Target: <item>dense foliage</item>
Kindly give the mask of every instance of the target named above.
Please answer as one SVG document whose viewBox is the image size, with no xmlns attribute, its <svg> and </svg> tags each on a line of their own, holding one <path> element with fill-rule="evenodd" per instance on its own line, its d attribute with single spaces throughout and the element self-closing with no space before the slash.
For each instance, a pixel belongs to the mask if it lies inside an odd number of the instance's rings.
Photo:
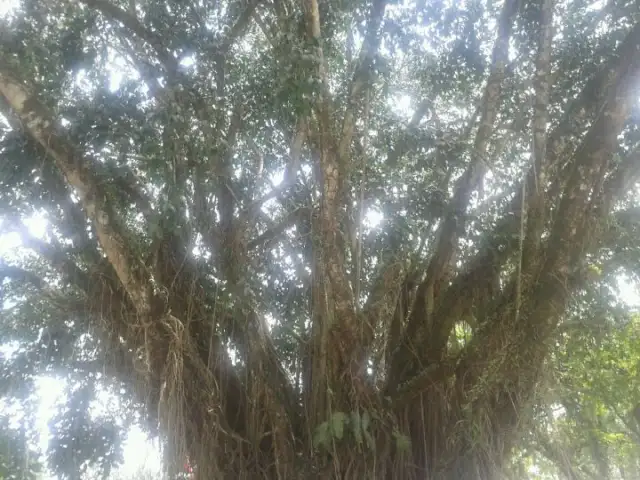
<svg viewBox="0 0 640 480">
<path fill-rule="evenodd" d="M 640 27 L 637 1 L 536 0 L 468 1 L 416 0 L 169 0 L 21 0 L 0 22 L 0 111 L 5 118 L 0 135 L 0 272 L 2 356 L 0 392 L 6 401 L 30 406 L 40 378 L 57 378 L 63 392 L 50 425 L 49 468 L 63 479 L 109 471 L 122 459 L 122 432 L 135 422 L 162 438 L 171 476 L 189 460 L 197 478 L 419 478 L 448 479 L 559 474 L 568 478 L 636 478 L 640 469 L 640 336 L 637 318 L 617 295 L 621 274 L 635 281 L 640 260 L 638 184 L 640 172 Z"/>
</svg>

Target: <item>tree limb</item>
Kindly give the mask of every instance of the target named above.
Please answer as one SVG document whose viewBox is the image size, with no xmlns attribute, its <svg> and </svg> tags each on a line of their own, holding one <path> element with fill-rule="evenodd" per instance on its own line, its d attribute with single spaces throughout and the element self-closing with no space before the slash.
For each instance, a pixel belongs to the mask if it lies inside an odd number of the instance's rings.
<svg viewBox="0 0 640 480">
<path fill-rule="evenodd" d="M 127 246 L 126 235 L 115 212 L 110 209 L 105 200 L 106 196 L 96 180 L 95 174 L 89 167 L 88 163 L 69 141 L 59 134 L 54 127 L 55 123 L 50 114 L 31 92 L 18 81 L 8 65 L 2 61 L 0 65 L 0 93 L 21 121 L 26 130 L 39 142 L 64 175 L 71 187 L 75 189 L 87 214 L 94 224 L 100 243 L 119 276 L 121 282 L 134 302 L 140 314 L 144 316 L 150 315 L 152 310 L 153 296 L 150 282 L 140 260 Z"/>
<path fill-rule="evenodd" d="M 520 3 L 516 0 L 505 0 L 498 24 L 498 34 L 493 50 L 491 71 L 485 89 L 481 109 L 481 120 L 474 142 L 471 161 L 456 186 L 449 210 L 437 232 L 437 243 L 428 267 L 426 278 L 419 287 L 404 336 L 407 341 L 396 353 L 400 356 L 394 358 L 392 363 L 393 381 L 401 381 L 402 373 L 396 369 L 404 369 L 407 364 L 407 355 L 412 356 L 409 352 L 417 349 L 407 344 L 420 341 L 422 335 L 416 336 L 419 330 L 425 328 L 424 332 L 430 332 L 434 327 L 434 285 L 441 281 L 445 270 L 450 264 L 457 248 L 457 240 L 464 225 L 464 216 L 471 194 L 483 177 L 486 170 L 485 157 L 499 105 L 502 85 L 508 60 L 508 46 L 514 19 Z M 425 351 L 424 345 L 417 350 Z"/>
<path fill-rule="evenodd" d="M 573 274 L 585 252 L 594 247 L 598 233 L 585 234 L 585 221 L 591 221 L 594 213 L 590 206 L 591 198 L 602 183 L 602 167 L 607 167 L 615 149 L 618 136 L 636 99 L 635 88 L 640 78 L 640 49 L 635 48 L 633 54 L 627 58 L 615 82 L 609 86 L 602 109 L 573 158 L 571 175 L 566 184 L 557 217 L 544 250 L 544 260 L 536 273 L 537 280 L 529 289 L 521 320 L 514 322 L 511 292 L 506 289 L 496 307 L 491 320 L 479 329 L 464 350 L 457 368 L 457 389 L 461 392 L 472 392 L 479 381 L 484 386 L 477 392 L 462 400 L 475 408 L 513 409 L 513 401 L 507 390 L 516 386 L 520 395 L 531 391 L 540 375 L 539 368 L 547 350 L 547 340 L 554 331 L 569 298 Z M 509 355 L 498 364 L 492 365 L 482 360 L 499 351 Z M 519 369 L 517 379 L 511 374 L 514 361 L 531 368 Z M 607 213 L 602 208 L 598 213 L 598 222 Z"/>
<path fill-rule="evenodd" d="M 498 37 L 494 46 L 492 57 L 492 68 L 485 88 L 481 111 L 480 123 L 473 146 L 471 162 L 462 176 L 457 183 L 449 211 L 438 231 L 438 242 L 431 261 L 427 270 L 427 291 L 442 275 L 445 267 L 449 264 L 457 246 L 457 239 L 464 224 L 464 216 L 471 194 L 483 177 L 486 170 L 486 154 L 494 124 L 497 115 L 502 87 L 508 61 L 508 46 L 511 35 L 511 31 L 519 3 L 517 0 L 506 0 L 498 24 Z M 426 302 L 418 309 L 426 309 L 427 317 L 433 313 L 433 299 L 428 297 L 434 294 L 427 293 Z"/>
<path fill-rule="evenodd" d="M 9 265 L 3 262 L 0 262 L 0 285 L 4 279 L 11 279 L 16 281 L 29 283 L 36 287 L 39 290 L 43 290 L 47 288 L 46 282 L 40 277 L 34 273 L 15 266 Z M 1 294 L 0 296 L 0 300 L 4 300 Z"/>
<path fill-rule="evenodd" d="M 160 62 L 170 74 L 175 75 L 179 72 L 179 65 L 177 61 L 165 47 L 162 37 L 154 32 L 148 29 L 135 17 L 129 13 L 113 4 L 107 0 L 78 0 L 89 7 L 99 11 L 108 18 L 121 23 L 138 37 L 143 40 L 151 46 L 155 52 Z"/>
<path fill-rule="evenodd" d="M 235 42 L 243 33 L 246 29 L 257 7 L 263 0 L 249 0 L 244 7 L 241 14 L 238 17 L 233 23 L 230 28 L 227 35 L 225 36 L 218 49 L 221 54 L 226 55 L 229 51 Z"/>
<path fill-rule="evenodd" d="M 542 232 L 545 224 L 545 188 L 547 181 L 547 165 L 546 161 L 548 114 L 548 108 L 550 93 L 551 44 L 553 33 L 553 14 L 554 0 L 540 0 L 540 15 L 538 29 L 538 51 L 534 81 L 533 139 L 532 144 L 535 179 L 534 192 L 529 192 L 530 200 L 526 199 L 527 195 L 523 193 L 523 202 L 527 209 L 525 238 L 522 239 L 521 264 L 522 271 L 526 277 L 537 262 Z M 525 187 L 532 188 L 525 183 Z"/>
<path fill-rule="evenodd" d="M 350 87 L 347 107 L 344 115 L 341 136 L 338 146 L 338 156 L 343 169 L 346 168 L 345 162 L 347 162 L 349 150 L 354 132 L 356 118 L 355 113 L 356 106 L 361 93 L 365 88 L 373 67 L 373 62 L 379 47 L 380 41 L 380 29 L 385 11 L 387 0 L 376 0 L 372 3 L 371 11 L 367 26 L 367 30 L 359 56 L 358 61 Z"/>
<path fill-rule="evenodd" d="M 284 232 L 298 221 L 300 215 L 304 213 L 307 209 L 299 207 L 285 215 L 284 219 L 272 227 L 266 230 L 248 243 L 247 249 L 250 251 L 260 247 L 267 247 L 275 240 L 285 233 Z"/>
<path fill-rule="evenodd" d="M 421 362 L 427 362 L 427 354 L 436 361 L 444 350 L 455 319 L 464 315 L 475 305 L 484 304 L 500 290 L 494 287 L 505 262 L 515 254 L 518 243 L 513 240 L 513 234 L 518 230 L 520 222 L 520 204 L 522 200 L 522 182 L 514 188 L 515 194 L 489 238 L 463 273 L 458 275 L 435 307 L 433 318 L 438 323 L 437 328 L 427 337 L 425 330 L 405 330 L 402 340 L 391 365 L 401 365 L 411 361 L 414 356 L 413 351 L 421 351 Z M 636 45 L 640 43 L 640 25 L 635 25 L 622 43 L 614 57 L 605 68 L 588 81 L 578 98 L 567 107 L 560 124 L 550 133 L 547 144 L 545 163 L 549 172 L 547 179 L 555 181 L 549 188 L 545 201 L 547 205 L 558 195 L 553 189 L 562 185 L 561 178 L 563 174 L 555 168 L 559 165 L 572 164 L 568 160 L 574 153 L 574 145 L 580 134 L 588 125 L 590 116 L 601 110 L 611 79 L 619 79 L 628 69 L 628 60 L 636 50 Z M 531 205 L 536 188 L 536 167 L 532 165 L 523 181 L 527 182 L 527 205 Z M 631 182 L 634 177 L 629 174 L 634 164 L 630 159 L 624 173 L 614 175 L 619 183 L 625 178 Z M 392 382 L 400 381 L 402 375 L 397 372 L 389 377 Z M 430 346 L 424 347 L 427 338 Z M 613 176 L 607 182 L 613 182 Z"/>
</svg>

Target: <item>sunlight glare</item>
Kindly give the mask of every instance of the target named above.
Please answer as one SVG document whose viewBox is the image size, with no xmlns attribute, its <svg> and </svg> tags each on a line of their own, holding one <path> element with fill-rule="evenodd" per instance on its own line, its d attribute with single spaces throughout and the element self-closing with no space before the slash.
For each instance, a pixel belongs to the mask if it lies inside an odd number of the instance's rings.
<svg viewBox="0 0 640 480">
<path fill-rule="evenodd" d="M 20 5 L 20 0 L 2 0 L 0 3 L 0 19 L 8 16 L 16 11 Z"/>
<path fill-rule="evenodd" d="M 381 224 L 384 219 L 384 215 L 380 212 L 376 210 L 370 209 L 365 215 L 365 224 L 370 228 L 376 228 Z"/>
<path fill-rule="evenodd" d="M 143 468 L 154 468 L 160 473 L 160 467 L 162 463 L 162 456 L 159 448 L 139 426 L 133 426 L 129 431 L 123 446 L 124 458 L 123 466 L 119 470 L 123 473 L 129 475 L 134 475 Z"/>
<path fill-rule="evenodd" d="M 277 187 L 278 186 L 283 182 L 284 178 L 284 173 L 285 173 L 284 169 L 282 170 L 278 170 L 273 173 L 269 176 L 269 180 L 273 186 Z"/>
<path fill-rule="evenodd" d="M 28 230 L 30 235 L 39 239 L 44 239 L 49 223 L 44 213 L 38 213 L 28 218 L 23 220 L 24 225 L 26 226 Z"/>
<path fill-rule="evenodd" d="M 39 447 L 43 453 L 47 451 L 50 438 L 49 421 L 54 416 L 57 409 L 57 405 L 66 397 L 65 392 L 68 383 L 62 378 L 50 377 L 40 377 L 35 380 L 36 386 L 36 393 L 39 403 L 35 425 L 39 433 Z"/>
<path fill-rule="evenodd" d="M 640 286 L 638 282 L 626 275 L 620 275 L 617 279 L 617 283 L 620 300 L 630 307 L 635 308 L 640 308 Z"/>
<path fill-rule="evenodd" d="M 179 63 L 182 67 L 186 67 L 187 68 L 192 66 L 196 64 L 195 59 L 193 55 L 187 55 L 179 61 Z"/>
<path fill-rule="evenodd" d="M 13 232 L 4 234 L 0 235 L 0 258 L 5 257 L 8 253 L 13 251 L 20 247 L 22 243 L 19 233 Z"/>
</svg>

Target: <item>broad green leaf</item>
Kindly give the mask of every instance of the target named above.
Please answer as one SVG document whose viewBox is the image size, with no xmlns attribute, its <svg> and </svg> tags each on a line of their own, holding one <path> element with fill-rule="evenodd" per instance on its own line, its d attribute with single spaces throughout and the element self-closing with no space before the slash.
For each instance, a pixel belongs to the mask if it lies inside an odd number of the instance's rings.
<svg viewBox="0 0 640 480">
<path fill-rule="evenodd" d="M 343 412 L 333 412 L 331 419 L 331 429 L 334 437 L 339 440 L 343 439 L 345 425 L 348 421 L 347 415 Z"/>
</svg>

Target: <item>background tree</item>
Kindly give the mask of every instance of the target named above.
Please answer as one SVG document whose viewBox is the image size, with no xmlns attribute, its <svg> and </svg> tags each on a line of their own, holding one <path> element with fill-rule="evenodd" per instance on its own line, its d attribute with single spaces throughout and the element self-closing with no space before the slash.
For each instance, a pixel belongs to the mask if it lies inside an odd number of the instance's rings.
<svg viewBox="0 0 640 480">
<path fill-rule="evenodd" d="M 0 57 L 0 105 L 8 121 L 2 136 L 2 229 L 20 238 L 21 250 L 1 265 L 3 294 L 11 306 L 3 312 L 3 339 L 19 343 L 10 377 L 25 380 L 52 369 L 77 384 L 57 437 L 76 438 L 78 430 L 100 442 L 61 442 L 52 462 L 63 476 L 82 470 L 86 456 L 108 464 L 118 458 L 117 428 L 141 415 L 165 439 L 168 464 L 181 465 L 188 456 L 198 478 L 494 478 L 503 470 L 530 417 L 546 364 L 572 351 L 560 336 L 572 313 L 588 309 L 592 287 L 633 268 L 637 246 L 638 113 L 640 34 L 635 1 L 615 0 L 603 6 L 550 0 L 493 2 L 260 0 L 184 2 L 94 0 L 41 2 L 26 0 L 4 21 Z M 102 391 L 118 393 L 128 414 L 124 420 L 92 411 L 92 399 Z M 587 409 L 594 426 L 604 421 L 595 400 L 560 397 L 569 419 Z M 35 214 L 46 231 L 38 237 L 27 226 Z"/>
<path fill-rule="evenodd" d="M 534 409 L 535 421 L 525 434 L 514 457 L 514 473 L 527 470 L 527 466 L 536 466 L 544 478 L 588 479 L 605 478 L 637 479 L 640 443 L 638 437 L 637 400 L 640 390 L 638 371 L 639 362 L 638 351 L 638 319 L 613 321 L 610 317 L 592 322 L 577 322 L 564 328 L 543 388 L 539 389 L 539 398 Z"/>
<path fill-rule="evenodd" d="M 29 447 L 30 439 L 24 430 L 17 429 L 11 425 L 11 419 L 7 416 L 3 415 L 0 419 L 0 479 L 5 480 L 20 480 L 24 479 L 35 480 L 37 479 L 42 467 L 39 461 L 39 454 Z"/>
</svg>

